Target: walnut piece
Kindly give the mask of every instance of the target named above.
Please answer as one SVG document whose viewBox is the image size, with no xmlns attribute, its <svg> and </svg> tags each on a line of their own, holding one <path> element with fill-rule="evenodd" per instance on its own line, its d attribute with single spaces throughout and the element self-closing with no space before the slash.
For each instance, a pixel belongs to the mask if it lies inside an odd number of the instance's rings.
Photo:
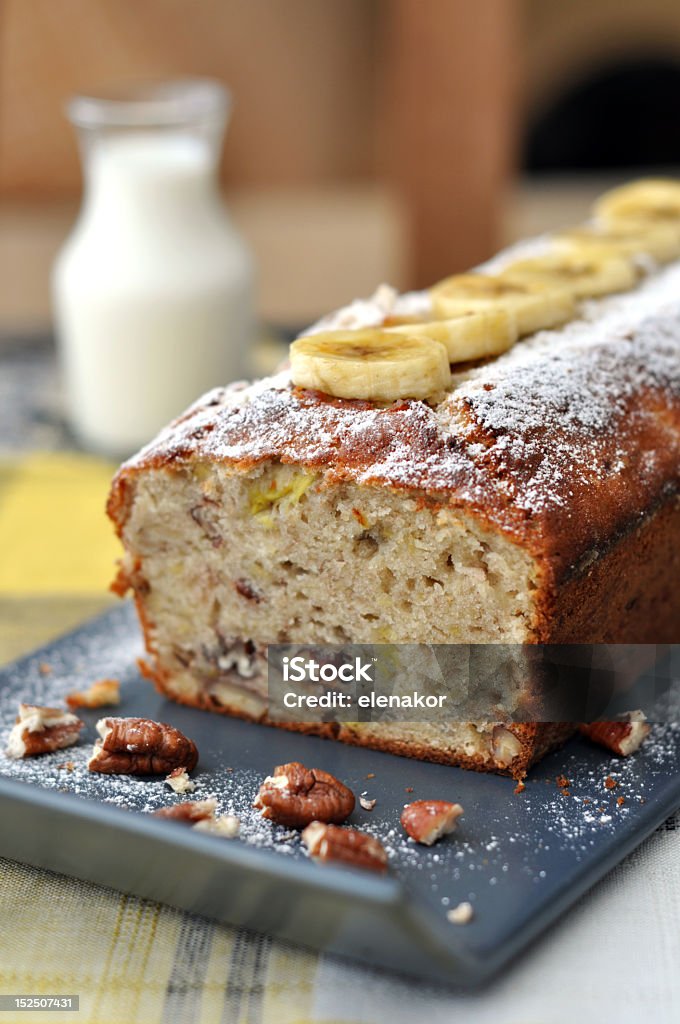
<svg viewBox="0 0 680 1024">
<path fill-rule="evenodd" d="M 16 722 L 9 735 L 6 753 L 8 757 L 18 759 L 35 756 L 70 747 L 76 744 L 81 730 L 84 726 L 83 722 L 71 713 L 60 709 L 23 704 L 19 708 L 19 713 Z"/>
<path fill-rule="evenodd" d="M 646 721 L 644 713 L 640 711 L 631 711 L 617 720 L 605 722 L 581 723 L 579 727 L 580 732 L 594 742 L 620 756 L 627 756 L 638 750 L 650 731 L 650 726 Z"/>
<path fill-rule="evenodd" d="M 447 919 L 450 923 L 462 925 L 467 924 L 474 918 L 474 910 L 471 903 L 465 901 L 460 903 L 455 907 L 448 910 L 446 915 Z"/>
<path fill-rule="evenodd" d="M 522 745 L 520 739 L 504 726 L 500 725 L 495 725 L 492 731 L 491 744 L 491 753 L 497 765 L 502 768 L 508 768 L 516 757 L 521 753 Z"/>
<path fill-rule="evenodd" d="M 161 808 L 153 812 L 153 816 L 183 822 L 189 824 L 193 824 L 214 818 L 217 805 L 217 801 L 213 797 L 200 801 L 186 801 L 167 807 Z"/>
<path fill-rule="evenodd" d="M 201 801 L 185 801 L 153 812 L 154 816 L 186 824 L 197 830 L 225 838 L 235 838 L 240 832 L 240 820 L 232 814 L 216 816 L 217 802 L 215 798 L 209 798 Z"/>
<path fill-rule="evenodd" d="M 199 821 L 193 826 L 195 830 L 230 839 L 237 837 L 240 831 L 240 819 L 233 815 L 227 814 Z"/>
<path fill-rule="evenodd" d="M 261 809 L 263 817 L 276 823 L 291 828 L 303 829 L 313 821 L 338 824 L 346 820 L 354 809 L 355 799 L 351 790 L 333 776 L 319 769 L 308 769 L 298 761 L 275 767 L 273 776 L 267 777 L 262 784 L 253 804 L 254 808 Z"/>
<path fill-rule="evenodd" d="M 116 679 L 102 679 L 94 682 L 86 691 L 75 691 L 68 694 L 66 698 L 66 702 L 70 708 L 95 708 L 107 706 L 116 706 L 120 704 L 120 682 Z"/>
<path fill-rule="evenodd" d="M 387 869 L 387 853 L 379 840 L 356 829 L 338 826 L 318 821 L 314 821 L 307 826 L 302 833 L 302 839 L 309 851 L 310 856 L 316 861 L 342 863 L 355 867 L 381 872 Z"/>
<path fill-rule="evenodd" d="M 165 783 L 177 794 L 182 794 L 195 791 L 196 783 L 189 778 L 186 768 L 184 766 L 173 769 L 165 779 Z"/>
<path fill-rule="evenodd" d="M 454 831 L 459 817 L 464 813 L 460 804 L 436 800 L 419 800 L 405 806 L 400 818 L 401 823 L 407 834 L 417 842 L 424 845 L 432 845 L 443 836 Z"/>
<path fill-rule="evenodd" d="M 90 771 L 108 774 L 149 775 L 165 774 L 177 767 L 184 767 L 190 772 L 198 763 L 198 752 L 195 744 L 178 730 L 170 725 L 143 718 L 105 718 L 99 720 L 96 727 L 101 739 L 96 742 L 88 766 Z"/>
</svg>

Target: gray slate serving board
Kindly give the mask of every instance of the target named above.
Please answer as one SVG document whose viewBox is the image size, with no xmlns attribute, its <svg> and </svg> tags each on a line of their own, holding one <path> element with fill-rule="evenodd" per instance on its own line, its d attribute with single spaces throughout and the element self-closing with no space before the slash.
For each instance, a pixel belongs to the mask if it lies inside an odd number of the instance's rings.
<svg viewBox="0 0 680 1024">
<path fill-rule="evenodd" d="M 122 606 L 0 672 L 0 746 L 13 721 L 19 701 L 58 704 L 67 692 L 107 675 L 121 678 L 123 701 L 118 713 L 171 722 L 196 741 L 201 755 L 194 798 L 216 795 L 220 809 L 242 817 L 242 839 L 215 838 L 151 816 L 148 811 L 180 800 L 161 780 L 91 775 L 86 768 L 97 712 L 84 712 L 87 727 L 80 747 L 19 763 L 0 758 L 0 855 L 89 880 L 318 949 L 410 974 L 462 985 L 478 984 L 499 970 L 680 805 L 680 725 L 656 726 L 643 751 L 623 762 L 577 739 L 536 767 L 523 794 L 515 795 L 513 780 L 414 761 L 246 723 L 169 703 L 139 677 L 134 658 L 141 653 L 138 628 L 131 605 Z M 295 835 L 263 821 L 250 805 L 261 780 L 277 764 L 295 759 L 327 770 L 377 802 L 373 811 L 355 810 L 350 823 L 378 835 L 390 851 L 390 873 L 385 877 L 311 863 Z M 456 799 L 466 810 L 457 832 L 430 849 L 415 846 L 401 831 L 397 818 L 404 803 L 421 798 Z M 463 927 L 447 922 L 446 911 L 465 899 L 474 903 L 474 920 Z M 559 774 L 571 780 L 565 796 L 555 781 Z M 618 782 L 610 791 L 603 783 L 609 774 Z"/>
</svg>

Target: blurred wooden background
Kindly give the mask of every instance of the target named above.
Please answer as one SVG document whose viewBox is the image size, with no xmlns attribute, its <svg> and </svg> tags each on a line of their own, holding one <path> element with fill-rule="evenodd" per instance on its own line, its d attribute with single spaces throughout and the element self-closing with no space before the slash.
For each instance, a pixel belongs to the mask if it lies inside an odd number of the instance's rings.
<svg viewBox="0 0 680 1024">
<path fill-rule="evenodd" d="M 387 278 L 400 287 L 421 286 L 489 256 L 518 226 L 517 205 L 508 204 L 527 118 L 572 79 L 604 56 L 646 46 L 680 51 L 680 7 L 675 0 L 397 0 L 9 0 L 0 0 L 0 280 L 0 325 L 44 323 L 48 313 L 47 275 L 50 262 L 77 209 L 81 173 L 72 129 L 63 115 L 64 100 L 75 92 L 131 80 L 197 74 L 218 77 L 231 87 L 236 103 L 225 147 L 223 182 L 239 225 L 252 243 L 260 268 L 262 314 L 273 321 L 302 322 Z"/>
<path fill-rule="evenodd" d="M 323 245 L 324 220 L 330 246 L 344 223 L 358 224 L 355 253 L 348 238 L 344 264 L 361 263 L 363 250 L 369 248 L 366 277 L 380 268 L 370 265 L 371 248 L 397 285 L 430 283 L 436 277 L 487 256 L 498 241 L 498 207 L 512 164 L 515 0 L 322 0 L 201 0 L 200 4 L 177 0 L 3 0 L 0 24 L 0 196 L 15 209 L 37 201 L 68 204 L 79 193 L 80 173 L 73 132 L 63 115 L 63 102 L 73 92 L 127 80 L 197 74 L 219 77 L 231 87 L 236 101 L 225 152 L 223 178 L 245 220 L 255 217 L 253 244 L 261 247 L 263 223 L 255 196 L 262 200 L 271 222 L 271 247 L 278 253 L 275 232 L 297 253 L 304 273 L 310 242 Z M 348 299 L 359 283 L 349 265 L 344 289 L 320 287 L 315 313 L 329 300 Z M 287 313 L 268 286 L 267 313 L 277 317 Z M 294 210 L 306 224 L 296 229 L 287 223 Z M 16 220 L 4 218 L 5 233 L 16 231 Z M 339 271 L 332 259 L 327 262 L 326 277 Z M 41 232 L 40 222 L 27 233 Z"/>
</svg>

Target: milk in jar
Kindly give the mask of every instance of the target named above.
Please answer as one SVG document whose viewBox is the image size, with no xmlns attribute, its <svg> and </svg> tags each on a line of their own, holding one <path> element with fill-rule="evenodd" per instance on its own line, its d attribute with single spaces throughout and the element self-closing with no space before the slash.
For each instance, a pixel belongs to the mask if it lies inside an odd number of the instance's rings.
<svg viewBox="0 0 680 1024">
<path fill-rule="evenodd" d="M 76 436 L 86 448 L 119 457 L 133 452 L 207 390 L 242 376 L 252 332 L 253 265 L 249 252 L 231 222 L 218 190 L 217 169 L 226 109 L 226 93 L 215 82 L 199 81 L 166 84 L 149 94 L 118 100 L 76 97 L 70 111 L 80 130 L 84 156 L 85 190 L 79 219 L 57 258 L 53 274 L 54 310 L 69 422 Z"/>
</svg>

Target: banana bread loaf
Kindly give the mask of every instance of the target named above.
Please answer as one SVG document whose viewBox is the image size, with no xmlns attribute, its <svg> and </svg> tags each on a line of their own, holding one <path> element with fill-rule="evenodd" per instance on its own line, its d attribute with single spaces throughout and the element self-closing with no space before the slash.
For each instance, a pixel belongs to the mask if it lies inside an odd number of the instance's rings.
<svg viewBox="0 0 680 1024">
<path fill-rule="evenodd" d="M 455 366 L 449 385 L 427 399 L 366 400 L 295 386 L 289 369 L 254 384 L 218 388 L 206 395 L 117 472 L 107 508 L 126 549 L 115 589 L 133 591 L 149 652 L 144 671 L 169 697 L 188 704 L 267 723 L 266 647 L 270 643 L 600 643 L 662 643 L 680 640 L 680 298 L 680 262 L 662 268 L 641 254 L 629 256 L 636 285 L 625 293 L 590 299 L 572 291 L 574 311 L 568 324 L 528 335 L 502 354 Z M 304 727 L 343 740 L 417 757 L 518 776 L 573 731 L 568 723 L 509 725 L 491 723 L 346 723 Z M 320 326 L 351 328 L 435 320 L 437 290 L 396 299 L 386 292 Z M 512 253 L 481 271 L 490 274 L 540 259 L 539 251 Z M 565 320 L 563 296 L 552 314 L 552 323 Z"/>
</svg>

